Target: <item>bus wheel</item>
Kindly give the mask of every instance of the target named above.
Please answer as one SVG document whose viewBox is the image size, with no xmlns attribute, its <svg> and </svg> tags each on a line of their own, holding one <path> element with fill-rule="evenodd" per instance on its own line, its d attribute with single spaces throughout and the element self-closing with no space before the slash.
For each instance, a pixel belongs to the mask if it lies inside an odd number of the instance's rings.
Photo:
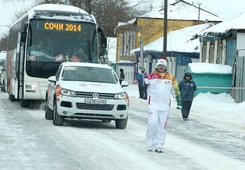
<svg viewBox="0 0 245 170">
<path fill-rule="evenodd" d="M 54 102 L 54 107 L 53 112 L 54 110 L 53 119 L 53 124 L 56 126 L 62 126 L 64 122 L 64 118 L 59 115 L 58 116 L 57 109 L 57 104 L 58 103 Z"/>
<path fill-rule="evenodd" d="M 30 101 L 29 100 L 25 100 L 21 99 L 20 102 L 21 107 L 29 107 Z"/>
<path fill-rule="evenodd" d="M 9 99 L 10 101 L 14 101 L 15 100 L 15 96 L 11 94 L 9 94 Z"/>
</svg>

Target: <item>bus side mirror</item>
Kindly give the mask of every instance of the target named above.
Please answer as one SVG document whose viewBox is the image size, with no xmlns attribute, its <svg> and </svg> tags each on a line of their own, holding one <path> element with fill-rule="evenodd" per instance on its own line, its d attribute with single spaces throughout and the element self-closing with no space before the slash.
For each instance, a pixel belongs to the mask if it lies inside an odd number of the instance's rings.
<svg viewBox="0 0 245 170">
<path fill-rule="evenodd" d="M 101 46 L 102 48 L 106 48 L 107 46 L 107 37 L 101 37 Z"/>
<path fill-rule="evenodd" d="M 101 45 L 100 52 L 100 56 L 102 56 L 106 55 L 107 39 L 108 38 L 104 37 L 102 38 L 101 39 Z"/>
<path fill-rule="evenodd" d="M 25 42 L 26 41 L 26 37 L 27 31 L 29 25 L 30 24 L 26 23 L 24 25 L 23 31 L 21 33 L 21 42 Z"/>
<path fill-rule="evenodd" d="M 25 42 L 26 40 L 26 32 L 21 32 L 21 42 Z"/>
<path fill-rule="evenodd" d="M 107 36 L 106 38 L 105 33 L 102 27 L 98 27 L 98 32 L 100 36 L 100 54 L 98 55 L 103 56 L 106 54 L 107 42 Z"/>
</svg>

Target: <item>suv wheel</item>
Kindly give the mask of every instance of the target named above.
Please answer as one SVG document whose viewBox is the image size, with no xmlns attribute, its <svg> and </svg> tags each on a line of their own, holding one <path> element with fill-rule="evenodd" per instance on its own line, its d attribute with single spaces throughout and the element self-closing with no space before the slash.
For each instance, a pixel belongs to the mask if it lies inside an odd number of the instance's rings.
<svg viewBox="0 0 245 170">
<path fill-rule="evenodd" d="M 53 119 L 53 124 L 57 126 L 62 126 L 64 122 L 64 118 L 58 115 L 57 110 L 57 104 L 55 101 L 54 106 L 53 112 L 54 110 Z"/>
<path fill-rule="evenodd" d="M 47 101 L 46 99 L 45 112 L 45 119 L 50 120 L 54 119 L 53 118 L 53 112 L 48 106 Z"/>
<path fill-rule="evenodd" d="M 125 129 L 127 125 L 128 117 L 125 119 L 119 119 L 115 120 L 115 124 L 117 129 Z"/>
</svg>

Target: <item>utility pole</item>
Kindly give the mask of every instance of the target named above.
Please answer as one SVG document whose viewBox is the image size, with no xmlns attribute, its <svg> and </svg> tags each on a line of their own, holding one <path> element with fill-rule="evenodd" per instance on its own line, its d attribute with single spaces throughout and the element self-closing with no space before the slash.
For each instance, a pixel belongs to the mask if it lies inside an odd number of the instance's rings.
<svg viewBox="0 0 245 170">
<path fill-rule="evenodd" d="M 166 57 L 167 57 L 167 29 L 168 25 L 167 21 L 168 21 L 167 15 L 168 11 L 168 1 L 166 0 L 164 0 L 164 32 L 163 47 L 163 56 Z"/>
<path fill-rule="evenodd" d="M 140 57 L 141 63 L 141 67 L 144 68 L 144 63 L 143 50 L 143 39 L 141 33 L 138 33 L 138 35 L 140 38 Z"/>
<path fill-rule="evenodd" d="M 201 3 L 197 3 L 198 5 L 198 22 L 200 19 L 200 6 L 203 4 Z"/>
<path fill-rule="evenodd" d="M 140 57 L 141 63 L 141 67 L 143 70 L 144 66 L 144 62 L 143 49 L 143 39 L 141 33 L 138 33 L 138 34 L 140 38 L 140 55 L 141 59 Z M 142 74 L 142 79 L 143 85 L 144 87 L 144 77 Z"/>
</svg>

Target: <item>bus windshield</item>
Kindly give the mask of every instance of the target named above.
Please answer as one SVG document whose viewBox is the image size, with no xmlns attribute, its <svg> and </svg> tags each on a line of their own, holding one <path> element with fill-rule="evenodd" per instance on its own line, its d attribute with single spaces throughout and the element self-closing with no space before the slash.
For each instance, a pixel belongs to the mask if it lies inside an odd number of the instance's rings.
<svg viewBox="0 0 245 170">
<path fill-rule="evenodd" d="M 86 62 L 91 62 L 96 63 L 98 60 L 98 48 L 97 29 L 95 24 L 90 22 L 77 22 L 71 21 L 49 20 L 41 20 L 34 19 L 30 21 L 30 26 L 28 32 L 28 40 L 26 53 L 26 72 L 28 76 L 42 78 L 47 78 L 54 75 L 57 69 L 61 62 L 67 61 Z"/>
</svg>

